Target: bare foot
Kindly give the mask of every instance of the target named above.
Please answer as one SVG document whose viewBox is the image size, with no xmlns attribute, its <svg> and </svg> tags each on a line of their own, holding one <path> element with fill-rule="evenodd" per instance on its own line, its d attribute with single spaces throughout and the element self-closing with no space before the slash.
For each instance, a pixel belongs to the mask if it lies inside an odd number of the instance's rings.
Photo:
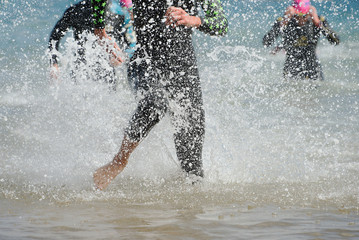
<svg viewBox="0 0 359 240">
<path fill-rule="evenodd" d="M 93 175 L 94 182 L 96 189 L 103 190 L 107 187 L 116 176 L 124 169 L 125 165 L 121 164 L 118 164 L 111 162 L 97 169 Z"/>
<path fill-rule="evenodd" d="M 107 187 L 114 178 L 121 172 L 122 172 L 126 165 L 127 165 L 128 159 L 133 150 L 138 146 L 139 142 L 131 142 L 125 137 L 124 137 L 119 153 L 115 156 L 111 162 L 103 166 L 96 170 L 93 176 L 94 181 L 96 189 L 103 190 Z"/>
</svg>

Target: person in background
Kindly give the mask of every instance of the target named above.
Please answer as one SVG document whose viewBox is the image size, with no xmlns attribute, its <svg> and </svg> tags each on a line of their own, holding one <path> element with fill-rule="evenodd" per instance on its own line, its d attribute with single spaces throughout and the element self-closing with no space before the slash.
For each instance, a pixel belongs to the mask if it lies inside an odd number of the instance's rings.
<svg viewBox="0 0 359 240">
<path fill-rule="evenodd" d="M 328 22 L 324 16 L 318 16 L 316 8 L 310 4 L 310 0 L 294 0 L 292 6 L 288 7 L 283 17 L 279 17 L 270 30 L 263 38 L 263 45 L 267 47 L 271 46 L 279 36 L 282 38 L 282 44 L 276 47 L 273 53 L 275 53 L 283 48 L 286 52 L 286 56 L 283 73 L 285 79 L 303 79 L 322 80 L 324 79 L 321 66 L 316 54 L 317 44 L 322 33 L 331 44 L 338 45 L 340 41 L 338 36 L 329 26 Z"/>
<path fill-rule="evenodd" d="M 94 174 L 94 182 L 97 189 L 103 190 L 125 167 L 131 154 L 157 123 L 161 121 L 167 111 L 170 116 L 174 131 L 174 141 L 177 155 L 182 169 L 190 179 L 199 179 L 203 178 L 202 159 L 202 152 L 205 129 L 205 119 L 201 86 L 192 39 L 193 28 L 211 35 L 220 36 L 227 34 L 228 28 L 228 22 L 225 16 L 220 0 L 206 0 L 196 1 L 192 0 L 170 1 L 154 0 L 150 1 L 144 0 L 133 0 L 134 24 L 138 45 L 129 65 L 129 73 L 134 82 L 138 100 L 138 106 L 126 129 L 121 146 L 119 151 L 109 163 L 96 170 Z M 104 22 L 105 18 L 103 12 L 107 4 L 107 0 L 97 0 L 93 2 L 95 30 L 95 34 L 101 39 L 107 38 Z M 201 6 L 206 16 L 199 16 L 197 4 Z"/>
<path fill-rule="evenodd" d="M 66 9 L 62 17 L 58 20 L 51 33 L 49 39 L 48 49 L 51 54 L 51 58 L 50 62 L 51 66 L 51 76 L 56 79 L 58 76 L 59 68 L 58 64 L 59 58 L 57 53 L 59 50 L 60 41 L 69 30 L 73 30 L 73 34 L 78 46 L 77 50 L 74 54 L 76 58 L 74 63 L 75 69 L 79 69 L 82 64 L 87 64 L 85 57 L 85 50 L 84 45 L 87 40 L 86 35 L 94 32 L 94 25 L 92 19 L 92 13 L 91 0 L 84 0 Z M 110 33 L 120 45 L 122 49 L 126 49 L 127 56 L 130 57 L 134 50 L 136 43 L 136 39 L 133 28 L 129 13 L 132 10 L 116 2 L 111 7 L 111 11 L 109 11 L 106 17 L 108 23 L 106 27 Z M 106 69 L 97 61 L 95 68 L 95 72 L 98 73 L 96 77 L 97 80 L 109 83 L 115 88 L 116 84 L 115 68 Z M 76 82 L 76 71 L 72 71 L 71 75 Z M 120 64 L 123 60 L 122 59 L 118 59 Z"/>
<path fill-rule="evenodd" d="M 124 35 L 125 37 L 124 41 L 119 41 L 122 42 L 126 42 L 126 46 L 122 47 L 124 48 L 126 53 L 127 53 L 128 60 L 132 57 L 135 51 L 137 41 L 136 39 L 136 35 L 133 26 L 133 5 L 131 0 L 113 0 L 110 8 L 111 12 L 112 12 L 119 15 L 124 17 L 123 26 L 122 24 L 121 30 L 122 28 L 121 34 L 125 31 Z"/>
</svg>

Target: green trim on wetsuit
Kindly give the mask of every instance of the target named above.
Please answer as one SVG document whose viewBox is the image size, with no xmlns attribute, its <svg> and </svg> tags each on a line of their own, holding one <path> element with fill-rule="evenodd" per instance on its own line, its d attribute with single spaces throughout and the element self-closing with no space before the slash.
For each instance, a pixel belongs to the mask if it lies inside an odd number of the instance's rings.
<svg viewBox="0 0 359 240">
<path fill-rule="evenodd" d="M 93 23 L 94 21 L 95 28 L 99 28 L 101 29 L 105 28 L 105 13 L 107 2 L 107 0 L 91 0 L 93 12 Z"/>
<path fill-rule="evenodd" d="M 212 35 L 225 35 L 228 31 L 228 22 L 224 13 L 220 0 L 203 0 L 205 1 L 201 1 L 201 6 L 204 11 L 205 15 L 204 19 L 200 16 L 202 24 L 201 25 L 198 29 L 203 32 Z"/>
<path fill-rule="evenodd" d="M 228 22 L 224 13 L 220 0 L 203 0 L 199 2 L 205 13 L 205 17 L 200 17 L 202 24 L 198 29 L 203 32 L 212 35 L 225 35 L 228 31 Z M 93 13 L 94 23 L 96 28 L 104 28 L 105 24 L 105 19 L 104 17 L 106 5 L 107 0 L 92 0 Z"/>
<path fill-rule="evenodd" d="M 92 19 L 93 14 L 91 0 L 85 0 L 77 3 L 66 9 L 62 17 L 58 20 L 50 34 L 49 38 L 48 47 L 49 51 L 52 55 L 51 64 L 57 64 L 58 60 L 57 51 L 59 51 L 59 46 L 61 40 L 69 30 L 73 30 L 73 34 L 75 39 L 81 47 L 86 40 L 87 39 L 81 36 L 84 32 L 93 32 L 94 29 L 93 18 Z M 124 21 L 123 17 L 116 14 L 106 13 L 106 21 L 113 31 L 109 31 L 114 38 L 120 43 L 124 42 L 123 37 L 124 35 L 122 31 L 123 27 L 126 28 L 126 36 L 128 31 L 126 26 L 123 26 Z M 78 56 L 83 56 L 84 52 L 85 51 L 81 50 Z"/>
<path fill-rule="evenodd" d="M 168 113 L 171 118 L 172 129 L 177 156 L 183 170 L 188 174 L 203 176 L 202 161 L 202 153 L 205 130 L 205 116 L 201 86 L 195 53 L 192 42 L 192 29 L 184 26 L 173 28 L 165 25 L 162 21 L 169 6 L 165 0 L 134 0 L 134 25 L 138 39 L 138 47 L 129 65 L 128 74 L 139 100 L 137 108 L 125 130 L 125 135 L 130 141 L 139 142 L 145 138 L 156 124 Z M 220 2 L 216 0 L 207 1 L 201 0 L 206 15 L 199 30 L 214 35 L 222 35 L 226 33 L 228 23 L 223 14 L 222 8 L 216 9 Z M 198 16 L 199 0 L 172 0 L 173 6 L 180 7 L 193 16 Z"/>
</svg>

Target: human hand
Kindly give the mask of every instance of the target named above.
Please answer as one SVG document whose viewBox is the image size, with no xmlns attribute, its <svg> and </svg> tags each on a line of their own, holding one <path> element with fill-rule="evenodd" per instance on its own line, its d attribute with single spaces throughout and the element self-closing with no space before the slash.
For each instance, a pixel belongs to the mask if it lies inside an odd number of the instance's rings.
<svg viewBox="0 0 359 240">
<path fill-rule="evenodd" d="M 281 46 L 277 46 L 273 49 L 272 49 L 271 53 L 272 55 L 276 55 L 278 53 L 282 50 L 283 50 L 283 47 Z"/>
<path fill-rule="evenodd" d="M 50 76 L 51 78 L 54 82 L 58 80 L 59 76 L 59 70 L 58 63 L 57 65 L 56 63 L 52 65 L 50 71 Z"/>
<path fill-rule="evenodd" d="M 119 66 L 120 64 L 124 62 L 125 61 L 121 58 L 120 53 L 122 52 L 121 50 L 116 43 L 114 43 L 113 48 L 113 49 L 109 51 L 110 55 L 110 64 L 115 67 Z"/>
<path fill-rule="evenodd" d="M 112 42 L 111 38 L 106 34 L 105 29 L 95 29 L 94 34 L 99 37 L 100 41 L 100 44 L 106 44 L 106 53 L 107 51 L 110 55 L 110 64 L 113 66 L 118 66 L 125 61 L 121 58 L 120 53 L 122 52 L 121 50 L 116 43 L 117 42 Z M 106 43 L 106 40 L 110 40 L 108 41 Z"/>
<path fill-rule="evenodd" d="M 166 19 L 165 24 L 171 26 L 176 27 L 180 25 L 186 26 L 189 27 L 199 27 L 201 24 L 201 20 L 200 18 L 195 16 L 191 16 L 185 11 L 181 8 L 172 6 L 168 8 L 165 15 Z"/>
<path fill-rule="evenodd" d="M 102 40 L 102 39 L 107 38 L 109 38 L 105 30 L 106 29 L 96 29 L 95 28 L 94 33 L 98 38 Z"/>
</svg>

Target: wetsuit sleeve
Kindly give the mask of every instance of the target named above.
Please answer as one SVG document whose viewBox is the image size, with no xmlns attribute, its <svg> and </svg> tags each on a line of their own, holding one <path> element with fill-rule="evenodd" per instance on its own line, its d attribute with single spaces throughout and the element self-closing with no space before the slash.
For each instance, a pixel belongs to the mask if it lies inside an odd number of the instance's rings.
<svg viewBox="0 0 359 240">
<path fill-rule="evenodd" d="M 321 29 L 322 33 L 328 40 L 331 44 L 337 45 L 341 42 L 340 41 L 338 34 L 331 29 L 325 17 L 322 16 L 321 15 L 320 20 L 322 24 Z"/>
<path fill-rule="evenodd" d="M 127 14 L 125 14 L 124 28 L 126 29 L 125 38 L 128 45 L 128 47 L 125 51 L 128 55 L 130 59 L 133 55 L 135 51 L 137 41 L 136 36 L 133 25 L 133 22 L 131 18 L 132 8 L 129 8 Z"/>
<path fill-rule="evenodd" d="M 270 47 L 278 37 L 280 34 L 280 24 L 283 20 L 283 18 L 281 17 L 279 17 L 274 24 L 271 29 L 263 38 L 262 42 L 265 47 Z"/>
<path fill-rule="evenodd" d="M 130 59 L 133 55 L 135 51 L 136 43 L 137 43 L 136 36 L 133 25 L 133 21 L 132 17 L 133 13 L 133 5 L 131 0 L 120 0 L 120 3 L 123 9 L 124 18 L 124 22 L 122 28 L 126 29 L 125 30 L 125 40 L 128 46 L 125 51 L 128 55 Z"/>
<path fill-rule="evenodd" d="M 132 17 L 133 13 L 133 8 L 132 1 L 126 0 L 128 1 L 121 0 L 119 5 L 115 4 L 117 3 L 115 2 L 112 3 L 111 11 L 119 15 L 124 17 L 123 21 L 116 21 L 116 23 L 114 27 L 115 31 L 114 31 L 116 39 L 118 39 L 121 43 L 123 34 L 124 33 L 124 39 L 127 45 L 127 47 L 125 51 L 128 55 L 129 58 L 131 58 L 135 51 L 137 40 L 136 41 L 136 36 L 133 25 L 133 21 Z"/>
<path fill-rule="evenodd" d="M 215 35 L 220 36 L 225 35 L 228 31 L 228 22 L 223 10 L 220 0 L 201 0 L 200 3 L 205 15 L 204 17 L 200 17 L 201 19 L 202 24 L 201 25 L 198 29 L 201 31 L 210 35 Z"/>
<path fill-rule="evenodd" d="M 64 14 L 61 19 L 57 22 L 52 31 L 50 35 L 48 47 L 50 54 L 55 48 L 58 52 L 59 48 L 60 40 L 61 40 L 71 26 L 71 17 L 73 9 L 69 7 L 64 13 Z M 51 57 L 51 64 L 57 64 L 58 62 L 57 56 L 54 52 Z"/>
<path fill-rule="evenodd" d="M 107 0 L 91 0 L 92 12 L 93 20 L 95 28 L 100 29 L 106 28 L 105 27 L 105 20 Z"/>
</svg>

